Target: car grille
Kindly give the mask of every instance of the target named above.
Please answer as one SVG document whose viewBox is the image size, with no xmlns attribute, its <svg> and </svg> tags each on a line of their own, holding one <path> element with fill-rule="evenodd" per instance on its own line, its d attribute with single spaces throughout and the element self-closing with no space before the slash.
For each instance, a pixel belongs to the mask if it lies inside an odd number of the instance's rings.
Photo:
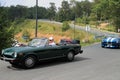
<svg viewBox="0 0 120 80">
<path fill-rule="evenodd" d="M 9 55 L 1 55 L 4 57 L 9 58 L 13 58 L 13 56 Z"/>
</svg>

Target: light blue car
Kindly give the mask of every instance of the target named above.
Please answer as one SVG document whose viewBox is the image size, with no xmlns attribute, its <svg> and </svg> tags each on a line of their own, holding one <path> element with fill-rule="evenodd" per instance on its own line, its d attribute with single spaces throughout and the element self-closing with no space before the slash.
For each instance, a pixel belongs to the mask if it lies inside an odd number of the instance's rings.
<svg viewBox="0 0 120 80">
<path fill-rule="evenodd" d="M 104 48 L 120 48 L 120 37 L 117 35 L 110 35 L 102 39 L 101 43 L 101 47 Z"/>
</svg>

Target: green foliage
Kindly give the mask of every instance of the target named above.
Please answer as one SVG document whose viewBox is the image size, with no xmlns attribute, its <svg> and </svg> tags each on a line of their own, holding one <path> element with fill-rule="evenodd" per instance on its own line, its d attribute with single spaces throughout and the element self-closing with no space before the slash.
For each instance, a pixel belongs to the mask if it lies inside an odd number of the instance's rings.
<svg viewBox="0 0 120 80">
<path fill-rule="evenodd" d="M 61 6 L 63 7 L 59 8 L 59 10 L 57 14 L 56 15 L 56 20 L 58 21 L 62 21 L 60 22 L 72 20 L 74 19 L 74 14 L 71 8 L 70 7 L 70 3 L 69 5 L 68 1 L 63 1 Z"/>
<path fill-rule="evenodd" d="M 24 22 L 25 19 L 23 18 L 19 18 L 15 19 L 15 20 L 13 24 L 16 25 L 20 24 L 20 23 Z"/>
<path fill-rule="evenodd" d="M 120 12 L 119 14 L 120 8 L 120 1 L 114 0 L 113 1 L 111 0 L 110 3 L 110 8 L 111 12 L 110 13 L 113 20 L 114 24 L 116 27 L 116 33 L 119 28 L 120 30 Z"/>
<path fill-rule="evenodd" d="M 83 22 L 81 23 L 85 22 L 83 23 L 88 24 L 92 21 L 96 21 L 94 22 L 100 21 L 104 21 L 108 20 L 109 22 L 113 22 L 115 27 L 116 27 L 116 32 L 119 27 L 120 29 L 120 23 L 119 25 L 120 19 L 119 20 L 120 14 L 119 15 L 120 6 L 120 1 L 118 0 L 95 0 L 92 2 L 91 2 L 88 0 L 83 0 L 79 2 L 79 1 L 74 0 L 70 0 L 70 4 L 68 1 L 63 0 L 61 4 L 61 7 L 59 7 L 58 11 L 56 11 L 56 7 L 54 3 L 50 3 L 50 7 L 49 8 L 41 7 L 38 6 L 38 19 L 47 19 L 61 21 L 61 22 L 65 21 L 74 20 L 81 17 L 82 21 L 77 21 L 79 22 Z M 1 19 L 5 19 L 5 22 L 6 23 L 10 22 L 8 21 L 12 21 L 16 20 L 16 22 L 15 24 L 21 23 L 19 22 L 22 22 L 17 20 L 21 18 L 23 19 L 27 19 L 25 18 L 31 19 L 35 19 L 36 17 L 36 6 L 32 7 L 29 8 L 25 6 L 17 5 L 18 6 L 2 7 L 0 8 L 6 11 L 1 11 L 0 9 L 0 13 L 3 13 L 1 14 L 5 16 L 3 17 L 4 16 L 0 16 Z M 0 19 L 0 23 L 3 25 L 1 21 Z M 5 26 L 9 24 L 5 24 L 4 24 Z M 4 18 L 6 18 L 7 15 L 7 19 Z"/>
<path fill-rule="evenodd" d="M 10 27 L 11 28 L 5 28 L 1 31 L 0 32 L 0 43 L 1 41 L 0 46 L 0 50 L 2 50 L 2 49 L 10 47 L 13 41 L 14 35 L 14 28 Z"/>
<path fill-rule="evenodd" d="M 120 23 L 119 25 L 120 20 L 119 16 L 120 17 L 119 9 L 120 11 L 120 1 L 118 0 L 99 0 L 97 1 L 98 0 L 96 0 L 97 2 L 98 3 L 95 3 L 95 7 L 94 5 L 93 9 L 97 16 L 97 20 L 108 20 L 114 23 L 115 28 L 116 26 L 116 32 L 119 27 L 120 29 Z M 99 4 L 98 2 L 99 1 Z"/>
<path fill-rule="evenodd" d="M 54 20 L 56 13 L 56 8 L 55 3 L 50 3 L 51 7 L 50 5 L 50 8 L 48 8 L 48 16 L 50 20 Z"/>
<path fill-rule="evenodd" d="M 38 28 L 42 27 L 40 26 L 42 25 L 38 25 Z"/>
<path fill-rule="evenodd" d="M 28 16 L 28 11 L 26 6 L 16 5 L 18 6 L 13 6 L 9 7 L 7 11 L 8 11 L 9 15 L 8 13 L 8 19 L 13 21 L 17 19 L 18 17 L 18 19 L 21 18 L 26 18 L 27 14 Z"/>
<path fill-rule="evenodd" d="M 3 49 L 11 46 L 14 36 L 14 28 L 12 27 L 10 27 L 10 22 L 11 22 L 8 18 L 7 11 L 8 10 L 3 8 L 5 7 L 0 7 L 0 43 L 1 41 L 0 46 L 0 54 L 2 49 Z"/>
<path fill-rule="evenodd" d="M 81 18 L 77 18 L 76 21 L 78 23 L 84 23 L 84 22 Z"/>
<path fill-rule="evenodd" d="M 70 29 L 70 27 L 67 21 L 65 21 L 64 23 L 63 21 L 62 30 L 63 32 L 68 31 L 66 30 Z"/>
<path fill-rule="evenodd" d="M 29 21 L 30 20 L 26 20 L 23 18 L 18 18 L 20 19 L 16 19 L 16 20 L 12 22 L 11 26 L 15 28 L 15 32 L 14 30 L 15 34 L 22 31 L 22 29 Z M 18 28 L 18 26 L 19 26 L 19 27 Z"/>
<path fill-rule="evenodd" d="M 81 1 L 79 4 L 81 5 L 82 11 L 82 15 L 87 16 L 87 17 L 90 16 L 92 8 L 92 3 L 88 0 L 84 0 L 86 1 Z M 79 8 L 78 9 L 79 11 Z"/>
</svg>

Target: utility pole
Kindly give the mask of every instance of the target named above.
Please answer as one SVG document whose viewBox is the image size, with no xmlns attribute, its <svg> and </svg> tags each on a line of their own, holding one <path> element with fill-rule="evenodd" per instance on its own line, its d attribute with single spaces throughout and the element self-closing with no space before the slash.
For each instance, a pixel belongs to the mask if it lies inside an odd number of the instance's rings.
<svg viewBox="0 0 120 80">
<path fill-rule="evenodd" d="M 38 0 L 36 0 L 36 24 L 35 33 L 35 37 L 37 37 L 37 33 L 38 23 Z"/>
<path fill-rule="evenodd" d="M 75 29 L 76 17 L 75 5 L 75 1 L 73 4 L 74 10 L 74 15 L 75 13 L 74 18 L 74 40 L 75 38 Z"/>
<path fill-rule="evenodd" d="M 74 21 L 74 40 L 75 38 L 75 19 Z"/>
</svg>

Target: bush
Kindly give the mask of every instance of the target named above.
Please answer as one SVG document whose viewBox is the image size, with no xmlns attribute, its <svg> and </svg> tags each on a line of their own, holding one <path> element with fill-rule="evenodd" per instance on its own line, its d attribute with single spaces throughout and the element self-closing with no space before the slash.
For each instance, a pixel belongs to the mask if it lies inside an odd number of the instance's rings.
<svg viewBox="0 0 120 80">
<path fill-rule="evenodd" d="M 68 30 L 69 28 L 70 30 L 70 27 L 67 21 L 65 21 L 64 23 L 63 21 L 62 30 L 63 32 Z"/>
<path fill-rule="evenodd" d="M 81 18 L 77 18 L 76 21 L 78 23 L 83 23 L 83 20 Z"/>
<path fill-rule="evenodd" d="M 16 20 L 15 18 L 14 25 L 17 25 L 23 22 L 24 22 L 25 19 L 23 18 L 17 18 Z"/>
<path fill-rule="evenodd" d="M 0 43 L 1 41 L 0 46 L 0 52 L 1 54 L 1 50 L 6 48 L 11 47 L 13 41 L 14 35 L 14 30 L 11 26 L 10 28 L 5 28 L 1 31 L 0 32 Z"/>
</svg>

